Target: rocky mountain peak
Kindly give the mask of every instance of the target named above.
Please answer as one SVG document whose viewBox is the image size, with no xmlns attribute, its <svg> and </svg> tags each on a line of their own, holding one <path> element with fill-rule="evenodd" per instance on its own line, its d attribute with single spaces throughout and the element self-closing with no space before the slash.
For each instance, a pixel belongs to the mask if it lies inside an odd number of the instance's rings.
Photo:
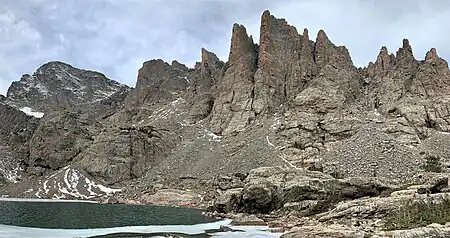
<svg viewBox="0 0 450 238">
<path fill-rule="evenodd" d="M 433 60 L 433 61 L 437 59 L 438 58 L 439 58 L 437 54 L 437 52 L 435 48 L 431 48 L 426 54 L 425 59 L 425 61 Z"/>
<path fill-rule="evenodd" d="M 334 46 L 329 39 L 324 30 L 320 29 L 318 32 L 316 39 L 315 48 L 315 61 L 319 68 L 323 68 L 328 61 L 329 61 L 329 57 L 334 53 L 332 53 Z"/>
<path fill-rule="evenodd" d="M 309 40 L 309 32 L 307 28 L 304 28 L 302 36 L 303 37 L 308 40 Z"/>
<path fill-rule="evenodd" d="M 316 44 L 323 45 L 332 45 L 332 44 L 327 35 L 323 29 L 319 29 L 318 33 L 317 34 L 316 40 Z"/>
<path fill-rule="evenodd" d="M 260 40 L 259 61 L 258 65 L 261 70 L 267 73 L 273 65 L 271 65 L 276 57 L 278 56 L 277 53 L 287 53 L 285 52 L 277 52 L 282 44 L 287 43 L 289 48 L 294 47 L 296 45 L 295 41 L 299 41 L 300 37 L 295 27 L 289 25 L 285 19 L 278 19 L 271 15 L 269 11 L 264 11 L 261 18 L 260 29 Z"/>
<path fill-rule="evenodd" d="M 172 67 L 176 69 L 178 69 L 184 71 L 188 70 L 188 67 L 185 65 L 181 63 L 176 60 L 173 60 L 171 64 Z"/>
<path fill-rule="evenodd" d="M 392 55 L 390 55 L 386 46 L 382 46 L 376 60 L 374 64 L 369 64 L 368 70 L 370 75 L 373 77 L 376 75 L 378 76 L 382 76 L 386 74 L 393 67 L 395 63 L 395 56 L 391 54 Z"/>
<path fill-rule="evenodd" d="M 206 74 L 210 74 L 213 72 L 215 72 L 220 71 L 223 66 L 224 63 L 213 53 L 208 51 L 204 48 L 202 48 L 201 51 L 201 69 L 202 75 Z"/>
<path fill-rule="evenodd" d="M 7 93 L 7 97 L 10 104 L 20 108 L 28 108 L 45 113 L 62 107 L 75 109 L 76 105 L 88 103 L 104 99 L 123 89 L 127 89 L 128 87 L 108 78 L 103 74 L 94 71 L 79 69 L 65 63 L 57 61 L 53 61 L 45 64 L 38 68 L 32 75 L 28 74 L 24 74 L 19 81 L 13 82 Z"/>
<path fill-rule="evenodd" d="M 299 57 L 300 62 L 299 63 L 300 68 L 301 76 L 304 80 L 306 78 L 310 78 L 313 76 L 317 75 L 317 66 L 315 62 L 314 49 L 314 45 L 315 43 L 309 39 L 309 33 L 307 28 L 304 28 L 303 33 L 301 36 L 300 48 Z"/>
<path fill-rule="evenodd" d="M 224 66 L 225 63 L 220 60 L 215 54 L 209 51 L 202 47 L 201 52 L 201 64 L 200 68 L 201 76 L 209 78 L 210 79 L 203 79 L 202 82 L 198 82 L 197 85 L 205 85 L 205 84 L 209 87 L 213 86 L 219 79 L 222 75 L 222 70 Z"/>
<path fill-rule="evenodd" d="M 249 37 L 247 33 L 246 29 L 243 25 L 235 24 L 233 26 L 232 33 L 230 51 L 228 62 L 231 64 L 237 63 L 242 57 L 246 57 L 250 54 L 254 53 L 254 44 L 252 38 Z"/>
<path fill-rule="evenodd" d="M 177 94 L 187 89 L 188 81 L 189 81 L 188 76 L 189 68 L 175 60 L 170 64 L 161 59 L 153 59 L 143 63 L 142 67 L 139 69 L 135 88 L 131 90 L 125 101 L 127 105 L 139 106 L 143 106 L 144 104 L 151 105 L 176 98 Z"/>
<path fill-rule="evenodd" d="M 320 29 L 318 33 L 316 38 L 315 49 L 315 60 L 317 65 L 321 70 L 325 65 L 329 64 L 335 67 L 342 68 L 346 68 L 353 67 L 353 63 L 348 50 L 345 46 L 337 46 L 332 43 L 328 37 L 324 30 Z"/>
<path fill-rule="evenodd" d="M 5 103 L 7 99 L 5 96 L 0 94 L 0 103 Z"/>
<path fill-rule="evenodd" d="M 450 91 L 450 72 L 448 67 L 448 63 L 443 59 L 439 57 L 435 48 L 432 48 L 426 53 L 425 60 L 419 63 L 416 75 L 416 79 L 412 83 L 412 92 L 418 95 L 423 98 L 433 99 L 434 97 L 448 95 Z"/>
<path fill-rule="evenodd" d="M 253 42 L 253 38 L 249 37 L 244 26 L 238 24 L 234 24 L 232 30 L 229 59 L 224 68 L 223 77 L 219 82 L 216 88 L 217 93 L 211 113 L 211 131 L 219 134 L 223 133 L 225 134 L 243 130 L 254 117 L 252 102 L 253 79 L 257 66 L 257 60 L 258 56 L 257 47 Z"/>
<path fill-rule="evenodd" d="M 402 66 L 409 66 L 416 67 L 417 65 L 417 61 L 414 56 L 413 53 L 412 48 L 408 39 L 403 39 L 402 43 L 402 47 L 400 48 L 399 49 L 396 54 L 396 63 Z"/>
<path fill-rule="evenodd" d="M 445 74 L 449 73 L 449 70 L 447 61 L 439 57 L 435 48 L 431 48 L 426 54 L 425 59 L 425 64 L 429 64 L 435 68 L 437 72 L 441 74 Z"/>
<path fill-rule="evenodd" d="M 412 48 L 408 39 L 404 38 L 402 41 L 402 49 L 403 49 L 409 52 L 412 52 Z"/>
<path fill-rule="evenodd" d="M 74 69 L 72 66 L 66 63 L 59 61 L 51 61 L 44 64 L 36 70 L 35 74 L 50 74 L 65 70 Z M 99 74 L 101 74 L 100 72 Z"/>
</svg>

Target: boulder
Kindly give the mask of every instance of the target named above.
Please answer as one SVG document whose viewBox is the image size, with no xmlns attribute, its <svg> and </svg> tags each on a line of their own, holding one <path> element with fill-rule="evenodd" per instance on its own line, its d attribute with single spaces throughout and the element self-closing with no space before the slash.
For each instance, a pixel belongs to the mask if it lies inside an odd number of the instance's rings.
<svg viewBox="0 0 450 238">
<path fill-rule="evenodd" d="M 439 175 L 441 176 L 436 176 L 431 179 L 428 181 L 423 185 L 416 189 L 419 194 L 434 193 L 441 193 L 444 188 L 448 187 L 449 183 L 448 184 L 449 181 L 448 176 L 444 175 Z"/>
<path fill-rule="evenodd" d="M 341 238 L 364 238 L 369 236 L 366 232 L 356 229 L 352 227 L 343 225 L 334 224 L 332 225 L 325 225 L 309 226 L 297 227 L 286 233 L 281 236 L 283 238 Z"/>
<path fill-rule="evenodd" d="M 216 208 L 221 208 L 220 212 L 243 212 L 252 214 L 257 213 L 269 213 L 283 208 L 293 210 L 297 207 L 301 210 L 309 209 L 311 213 L 319 212 L 321 208 L 329 206 L 343 200 L 352 199 L 368 196 L 376 196 L 393 187 L 374 178 L 356 178 L 336 179 L 328 175 L 318 172 L 310 171 L 302 169 L 286 169 L 279 167 L 263 167 L 251 171 L 246 179 L 243 189 L 235 189 L 223 191 L 216 201 Z"/>
<path fill-rule="evenodd" d="M 266 222 L 263 220 L 259 218 L 254 215 L 247 215 L 239 214 L 232 217 L 233 221 L 232 221 L 231 225 L 238 226 L 266 226 Z"/>
<path fill-rule="evenodd" d="M 182 190 L 172 189 L 162 189 L 153 194 L 143 194 L 140 199 L 144 204 L 165 205 L 176 206 L 193 207 L 197 207 L 201 201 L 195 192 L 191 192 Z"/>
</svg>

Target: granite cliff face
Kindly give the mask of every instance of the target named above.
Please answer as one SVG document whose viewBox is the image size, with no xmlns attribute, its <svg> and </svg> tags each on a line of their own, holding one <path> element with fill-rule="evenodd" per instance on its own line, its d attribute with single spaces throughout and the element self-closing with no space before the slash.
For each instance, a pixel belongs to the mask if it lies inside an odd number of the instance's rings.
<svg viewBox="0 0 450 238">
<path fill-rule="evenodd" d="M 32 75 L 25 75 L 11 86 L 6 97 L 0 97 L 0 111 L 4 121 L 0 127 L 1 139 L 0 182 L 6 186 L 2 193 L 21 197 L 30 189 L 26 196 L 59 197 L 64 189 L 58 189 L 58 182 L 50 179 L 69 177 L 52 174 L 75 173 L 103 186 L 122 187 L 131 183 L 146 186 L 157 184 L 168 187 L 199 183 L 205 179 L 216 179 L 229 174 L 245 174 L 258 167 L 280 166 L 292 169 L 306 168 L 339 177 L 361 176 L 382 178 L 405 184 L 426 172 L 427 158 L 436 157 L 442 166 L 450 162 L 447 144 L 450 138 L 450 75 L 447 62 L 438 56 L 436 49 L 430 49 L 423 60 L 418 60 L 413 56 L 411 43 L 405 39 L 401 48 L 391 55 L 386 47 L 382 47 L 375 61 L 364 68 L 356 68 L 345 46 L 336 46 L 322 29 L 313 38 L 306 28 L 300 33 L 284 19 L 278 19 L 265 10 L 261 18 L 259 43 L 254 42 L 243 25 L 233 24 L 229 58 L 224 63 L 213 53 L 201 48 L 201 60 L 192 69 L 176 61 L 169 63 L 159 59 L 145 62 L 139 71 L 135 88 L 131 89 L 112 80 L 100 73 L 78 69 L 61 62 L 51 62 L 42 66 Z M 71 191 L 63 196 L 72 197 L 80 193 Z M 53 184 L 55 189 L 46 189 L 47 184 Z M 100 188 L 95 195 L 102 196 Z"/>
</svg>

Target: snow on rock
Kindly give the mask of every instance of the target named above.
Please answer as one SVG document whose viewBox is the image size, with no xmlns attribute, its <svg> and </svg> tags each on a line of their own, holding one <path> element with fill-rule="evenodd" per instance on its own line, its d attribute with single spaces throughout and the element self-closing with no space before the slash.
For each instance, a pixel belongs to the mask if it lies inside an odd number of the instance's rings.
<svg viewBox="0 0 450 238">
<path fill-rule="evenodd" d="M 180 108 L 185 101 L 183 98 L 178 98 L 167 105 L 155 111 L 150 115 L 149 119 L 151 123 L 159 121 L 163 121 L 168 119 L 172 114 L 174 114 L 178 116 L 181 112 Z"/>
<path fill-rule="evenodd" d="M 294 165 L 285 158 L 283 156 L 279 155 L 277 156 L 284 161 L 287 165 L 287 167 L 290 167 L 296 169 L 300 169 Z M 269 140 L 269 136 L 267 134 L 266 136 L 266 140 L 269 146 L 274 147 L 275 149 L 275 145 Z"/>
<path fill-rule="evenodd" d="M 20 110 L 28 115 L 38 118 L 42 118 L 44 115 L 44 113 L 40 112 L 35 112 L 32 108 L 28 107 L 24 107 L 20 108 Z"/>
<path fill-rule="evenodd" d="M 210 141 L 220 142 L 221 140 L 221 136 L 215 134 L 205 129 L 205 133 L 206 133 L 205 135 L 209 138 L 209 142 Z"/>
<path fill-rule="evenodd" d="M 34 195 L 39 198 L 66 199 L 84 199 L 86 200 L 111 194 L 121 191 L 122 189 L 110 188 L 96 182 L 85 173 L 84 171 L 69 167 L 66 167 L 46 177 L 38 182 L 37 188 L 27 190 L 27 192 L 36 191 Z"/>
<path fill-rule="evenodd" d="M 278 129 L 281 124 L 281 120 L 280 122 L 281 117 L 277 117 L 277 116 L 276 112 L 275 115 L 273 116 L 275 116 L 273 124 L 271 126 L 271 130 L 276 131 L 274 130 Z"/>
<path fill-rule="evenodd" d="M 98 72 L 76 68 L 68 64 L 61 62 L 53 61 L 43 65 L 32 75 L 26 74 L 22 76 L 20 80 L 12 83 L 8 90 L 7 96 L 9 104 L 16 106 L 26 113 L 33 116 L 42 117 L 43 113 L 36 113 L 29 108 L 45 112 L 52 110 L 60 105 L 69 106 L 94 102 L 105 99 L 122 90 L 129 87 L 108 78 L 104 75 Z M 55 102 L 54 98 L 58 98 L 58 102 Z"/>
<path fill-rule="evenodd" d="M 377 109 L 374 110 L 374 115 L 378 117 L 378 116 L 382 116 L 381 115 Z"/>
<path fill-rule="evenodd" d="M 204 138 L 211 142 L 221 142 L 222 136 L 217 135 L 214 133 L 203 127 L 205 126 L 201 125 L 201 129 L 199 131 L 199 137 L 197 138 Z"/>
<path fill-rule="evenodd" d="M 274 144 L 270 142 L 269 137 L 270 136 L 266 135 L 266 139 L 269 146 L 275 147 L 275 145 Z"/>
<path fill-rule="evenodd" d="M 4 178 L 9 182 L 13 183 L 17 183 L 20 181 L 21 177 L 21 176 L 19 172 L 23 170 L 17 163 L 7 163 L 7 160 L 3 158 L 0 158 L 0 175 Z"/>
</svg>

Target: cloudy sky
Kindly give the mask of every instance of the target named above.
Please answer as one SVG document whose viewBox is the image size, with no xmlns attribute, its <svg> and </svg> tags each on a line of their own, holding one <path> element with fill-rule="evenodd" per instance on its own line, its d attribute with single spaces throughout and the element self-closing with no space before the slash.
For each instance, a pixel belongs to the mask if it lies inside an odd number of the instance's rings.
<svg viewBox="0 0 450 238">
<path fill-rule="evenodd" d="M 12 81 L 18 80 L 22 74 L 32 72 L 47 61 L 57 60 L 69 63 L 74 66 L 103 72 L 109 77 L 131 86 L 135 84 L 137 71 L 144 61 L 155 58 L 161 58 L 167 61 L 176 60 L 192 66 L 200 57 L 200 48 L 204 47 L 216 53 L 223 61 L 227 58 L 232 24 L 237 22 L 245 25 L 249 33 L 258 41 L 260 16 L 263 10 L 269 9 L 274 16 L 285 18 L 301 32 L 303 28 L 308 28 L 312 39 L 319 29 L 325 29 L 329 37 L 335 44 L 348 46 L 355 65 L 362 66 L 375 59 L 381 46 L 386 45 L 390 52 L 395 52 L 401 44 L 403 38 L 408 38 L 412 45 L 416 58 L 422 59 L 429 48 L 435 47 L 443 58 L 450 59 L 450 1 L 445 0 L 284 0 L 77 0 L 0 0 L 0 93 L 4 94 Z"/>
</svg>

